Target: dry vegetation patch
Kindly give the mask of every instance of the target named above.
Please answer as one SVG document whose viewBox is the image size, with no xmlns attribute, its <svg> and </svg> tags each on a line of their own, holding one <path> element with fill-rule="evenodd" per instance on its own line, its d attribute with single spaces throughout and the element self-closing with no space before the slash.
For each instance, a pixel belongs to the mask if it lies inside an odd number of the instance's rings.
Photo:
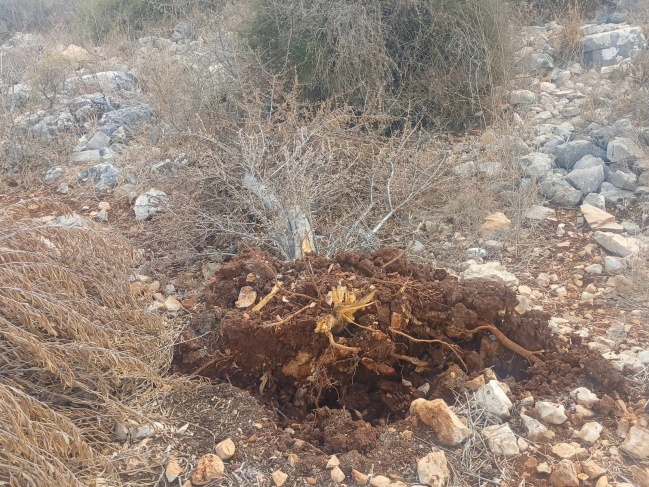
<svg viewBox="0 0 649 487">
<path fill-rule="evenodd" d="M 132 254 L 129 246 L 119 237 L 96 229 L 76 217 L 68 216 L 47 222 L 30 217 L 30 212 L 38 209 L 41 202 L 8 206 L 0 214 L 0 391 L 0 478 L 7 479 L 11 485 L 39 486 L 48 485 L 84 485 L 81 480 L 104 470 L 103 477 L 111 477 L 111 469 L 101 450 L 110 439 L 114 421 L 141 417 L 137 405 L 160 381 L 171 360 L 172 330 L 163 319 L 142 310 L 130 291 L 128 277 Z"/>
</svg>

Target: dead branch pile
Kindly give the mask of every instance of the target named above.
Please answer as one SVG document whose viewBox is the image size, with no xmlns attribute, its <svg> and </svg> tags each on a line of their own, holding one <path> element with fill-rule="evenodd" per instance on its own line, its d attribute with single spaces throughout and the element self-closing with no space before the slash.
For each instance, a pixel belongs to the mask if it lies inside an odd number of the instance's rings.
<svg viewBox="0 0 649 487">
<path fill-rule="evenodd" d="M 11 485 L 32 486 L 58 485 L 75 486 L 87 485 L 81 480 L 97 474 L 97 469 L 104 470 L 103 478 L 111 477 L 110 467 L 102 458 L 96 445 L 107 440 L 116 420 L 138 416 L 130 407 L 160 381 L 160 374 L 169 367 L 171 356 L 171 330 L 164 320 L 140 309 L 129 289 L 128 277 L 132 251 L 121 238 L 95 229 L 82 220 L 71 217 L 45 222 L 30 217 L 30 211 L 39 208 L 36 203 L 9 206 L 0 212 L 0 477 Z"/>
</svg>

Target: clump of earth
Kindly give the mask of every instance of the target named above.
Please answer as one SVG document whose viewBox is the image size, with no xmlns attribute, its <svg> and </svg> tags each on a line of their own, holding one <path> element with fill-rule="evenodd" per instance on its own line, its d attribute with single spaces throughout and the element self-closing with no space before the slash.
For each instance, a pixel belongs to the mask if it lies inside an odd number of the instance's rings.
<svg viewBox="0 0 649 487">
<path fill-rule="evenodd" d="M 418 398 L 454 400 L 454 393 L 489 368 L 510 387 L 513 396 L 555 397 L 584 384 L 604 394 L 626 394 L 625 378 L 596 353 L 580 345 L 551 334 L 546 313 L 535 311 L 517 314 L 515 293 L 503 285 L 492 281 L 462 280 L 444 270 L 409 261 L 396 249 L 383 249 L 371 254 L 345 253 L 330 258 L 313 254 L 294 262 L 283 262 L 258 249 L 248 249 L 220 267 L 205 298 L 208 311 L 195 317 L 191 328 L 183 334 L 175 359 L 175 372 L 199 375 L 247 390 L 290 423 L 308 423 L 311 438 L 335 451 L 368 450 L 378 438 L 372 427 L 405 418 L 413 401 Z"/>
</svg>

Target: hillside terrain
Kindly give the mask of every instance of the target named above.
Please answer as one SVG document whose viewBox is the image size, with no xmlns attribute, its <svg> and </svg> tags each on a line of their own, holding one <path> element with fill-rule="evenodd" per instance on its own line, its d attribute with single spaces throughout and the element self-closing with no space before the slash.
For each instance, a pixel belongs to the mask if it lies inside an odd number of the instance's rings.
<svg viewBox="0 0 649 487">
<path fill-rule="evenodd" d="M 310 0 L 72 2 L 32 0 L 21 5 L 0 0 L 2 27 L 0 53 L 0 351 L 0 486 L 296 486 L 300 485 L 638 487 L 649 487 L 649 8 L 641 1 L 530 2 Z"/>
</svg>

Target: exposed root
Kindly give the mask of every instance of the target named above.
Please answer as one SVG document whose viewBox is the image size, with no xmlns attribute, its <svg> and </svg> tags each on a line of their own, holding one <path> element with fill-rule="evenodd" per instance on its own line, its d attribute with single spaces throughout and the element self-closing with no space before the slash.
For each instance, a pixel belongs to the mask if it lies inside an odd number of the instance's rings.
<svg viewBox="0 0 649 487">
<path fill-rule="evenodd" d="M 209 367 L 217 363 L 230 359 L 232 357 L 229 355 L 224 355 L 218 354 L 218 355 L 192 372 L 189 376 L 193 377 L 201 373 Z"/>
<path fill-rule="evenodd" d="M 468 370 L 468 368 L 463 360 L 459 354 L 461 350 L 459 346 L 437 339 L 418 339 L 400 331 L 390 328 L 391 332 L 404 337 L 416 343 L 436 343 L 449 348 L 462 364 L 465 370 Z"/>
<path fill-rule="evenodd" d="M 259 303 L 252 308 L 252 312 L 258 312 L 262 310 L 268 303 L 280 290 L 283 284 L 281 281 L 277 281 L 273 287 L 270 293 L 263 298 Z"/>
<path fill-rule="evenodd" d="M 430 362 L 424 361 L 417 358 L 399 354 L 393 354 L 392 356 L 398 360 L 408 362 L 423 370 L 430 370 L 431 366 Z"/>
<path fill-rule="evenodd" d="M 334 348 L 345 352 L 355 354 L 359 353 L 362 349 L 355 347 L 351 347 L 345 346 L 336 342 L 335 341 L 332 333 L 327 331 L 326 336 L 328 337 L 330 345 Z"/>
<path fill-rule="evenodd" d="M 263 328 L 270 328 L 279 326 L 284 324 L 305 311 L 313 308 L 317 305 L 314 301 L 299 310 L 275 322 L 265 324 L 260 326 Z"/>
<path fill-rule="evenodd" d="M 469 331 L 470 333 L 475 334 L 480 331 L 487 330 L 494 335 L 503 346 L 524 358 L 532 365 L 542 362 L 543 361 L 535 355 L 542 352 L 533 352 L 528 350 L 517 344 L 507 337 L 503 332 L 493 325 L 491 325 L 481 321 L 481 325 Z"/>
</svg>

